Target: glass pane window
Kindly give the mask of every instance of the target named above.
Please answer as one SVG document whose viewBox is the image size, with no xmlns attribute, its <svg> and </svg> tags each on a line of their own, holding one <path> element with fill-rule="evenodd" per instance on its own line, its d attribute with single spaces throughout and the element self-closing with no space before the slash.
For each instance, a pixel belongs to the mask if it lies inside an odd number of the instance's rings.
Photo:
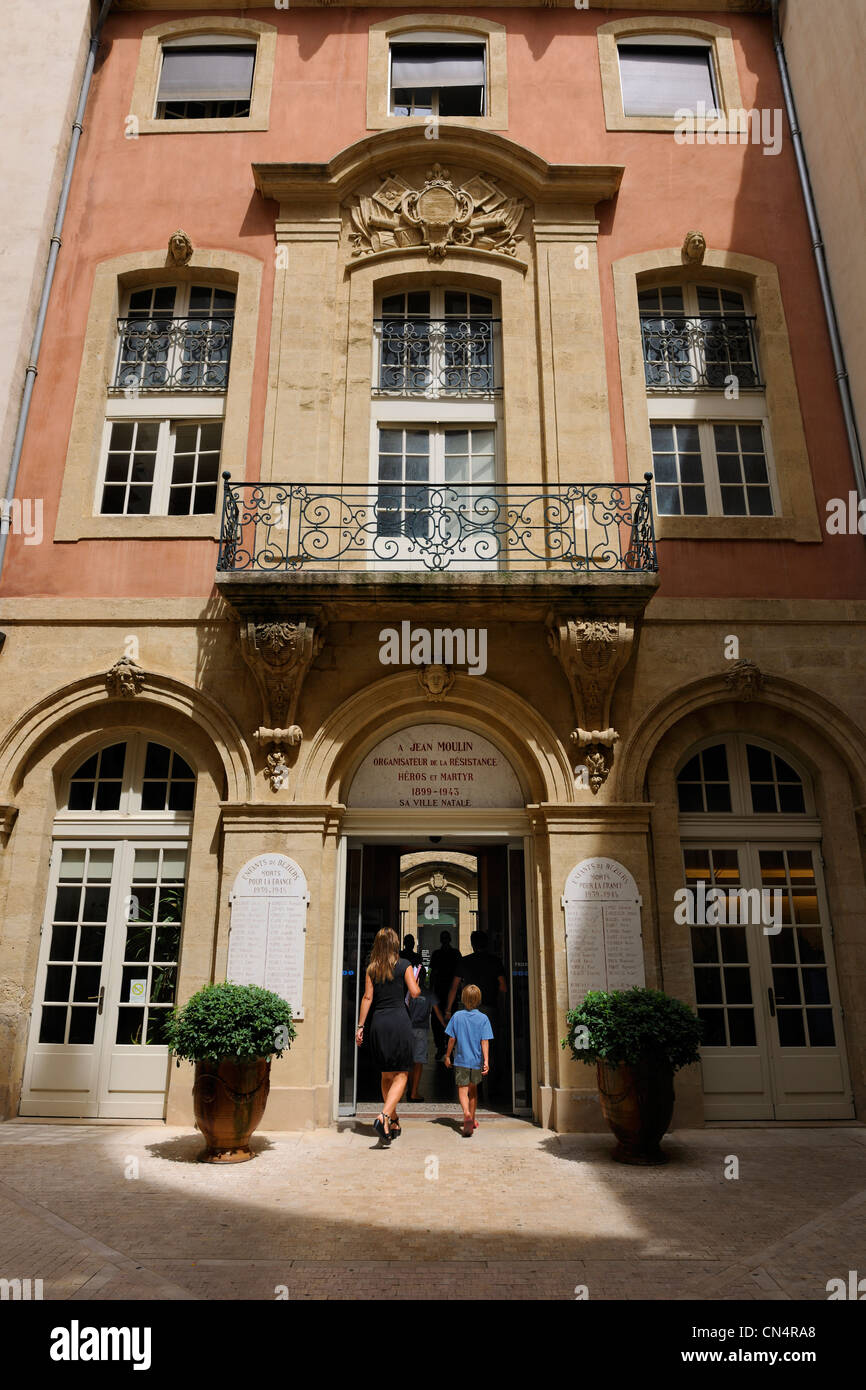
<svg viewBox="0 0 866 1390">
<path fill-rule="evenodd" d="M 168 515 L 213 514 L 216 508 L 222 434 L 222 421 L 176 424 L 172 430 L 173 454 L 168 509 Z"/>
<path fill-rule="evenodd" d="M 155 286 L 131 292 L 126 318 L 122 324 L 116 385 L 123 388 L 157 389 L 167 386 L 170 371 L 171 333 L 177 293 L 175 286 Z"/>
<path fill-rule="evenodd" d="M 131 886 L 130 909 L 127 921 L 116 1037 L 117 1044 L 152 1045 L 165 1043 L 164 1023 L 167 1013 L 175 1001 L 184 897 L 186 854 L 182 848 L 156 847 L 136 850 Z"/>
<path fill-rule="evenodd" d="M 485 114 L 485 70 L 486 48 L 484 44 L 445 42 L 406 42 L 391 43 L 391 114 L 399 116 L 477 116 Z"/>
<path fill-rule="evenodd" d="M 755 320 L 749 313 L 745 297 L 740 291 L 726 287 L 685 282 L 681 285 L 649 287 L 639 290 L 638 299 L 647 387 L 657 391 L 709 390 L 723 392 L 734 386 L 739 390 L 757 390 L 762 388 L 758 364 Z"/>
<path fill-rule="evenodd" d="M 191 811 L 193 806 L 195 783 L 195 774 L 183 758 L 172 750 L 160 744 L 149 742 L 147 746 L 141 796 L 141 810 L 146 811 Z"/>
<path fill-rule="evenodd" d="M 759 850 L 762 889 L 773 895 L 773 906 L 781 899 L 781 932 L 768 937 L 772 967 L 773 989 L 779 1040 L 781 1047 L 831 1047 L 835 1045 L 835 1030 L 819 905 L 815 868 L 812 849 L 783 848 Z"/>
<path fill-rule="evenodd" d="M 157 462 L 157 452 L 159 437 L 159 423 L 150 421 L 116 421 L 111 426 L 100 512 L 105 515 L 146 515 L 150 513 Z"/>
<path fill-rule="evenodd" d="M 685 887 L 692 893 L 692 923 L 690 931 L 697 1011 L 704 1026 L 703 1047 L 749 1047 L 757 1045 L 755 1020 L 746 926 L 739 923 L 740 912 L 735 895 L 742 885 L 738 849 L 729 847 L 688 847 L 683 850 Z M 715 893 L 708 905 L 706 900 L 712 889 L 724 893 L 724 900 L 717 900 Z"/>
<path fill-rule="evenodd" d="M 95 1035 L 114 859 L 114 849 L 87 848 L 61 849 L 61 859 L 50 932 L 48 961 L 43 992 L 39 1037 L 40 1043 L 63 1043 L 92 1044 Z"/>
<path fill-rule="evenodd" d="M 711 813 L 724 813 L 732 810 L 730 779 L 728 767 L 727 749 L 723 743 L 703 750 L 693 756 L 682 769 L 677 778 L 679 809 L 682 813 L 700 812 Z"/>
<path fill-rule="evenodd" d="M 805 814 L 806 807 L 802 780 L 795 770 L 776 753 L 756 745 L 748 744 L 747 757 L 752 807 L 754 814 L 776 813 L 787 814 Z"/>
<path fill-rule="evenodd" d="M 425 394 L 437 397 L 461 394 L 489 394 L 496 390 L 493 337 L 499 321 L 494 317 L 494 303 L 490 297 L 466 291 L 438 288 L 434 290 L 393 293 L 382 298 L 381 319 L 376 322 L 380 335 L 377 388 L 381 392 L 402 395 Z"/>
<path fill-rule="evenodd" d="M 379 433 L 377 516 L 377 532 L 379 536 L 421 538 L 426 537 L 429 527 L 429 517 L 424 514 L 429 502 L 430 458 L 430 432 L 425 429 L 401 428 L 380 428 Z"/>
<path fill-rule="evenodd" d="M 651 430 L 657 507 L 660 515 L 707 515 L 707 500 L 698 426 L 694 424 L 652 423 Z"/>
<path fill-rule="evenodd" d="M 164 119 L 204 119 L 210 117 L 249 116 L 256 51 L 255 45 L 179 45 L 173 46 L 165 45 L 155 116 Z"/>
<path fill-rule="evenodd" d="M 126 743 L 110 745 L 89 756 L 70 777 L 66 811 L 83 813 L 144 812 L 182 815 L 193 810 L 196 774 L 187 762 L 171 748 L 137 736 Z M 78 851 L 65 851 L 60 874 L 61 884 L 65 881 L 66 866 L 85 862 L 74 858 Z M 90 852 L 90 873 L 93 878 L 99 875 L 101 861 L 96 850 Z"/>
<path fill-rule="evenodd" d="M 620 43 L 618 47 L 624 115 L 673 116 L 679 109 L 686 109 L 698 115 L 717 114 L 711 49 L 707 46 L 631 44 Z"/>
<path fill-rule="evenodd" d="M 713 432 L 723 514 L 727 516 L 773 516 L 773 503 L 761 424 L 717 424 L 713 426 Z"/>
<path fill-rule="evenodd" d="M 117 811 L 120 806 L 126 754 L 126 743 L 118 743 L 102 749 L 88 758 L 71 777 L 69 786 L 68 809 L 88 811 Z"/>
</svg>

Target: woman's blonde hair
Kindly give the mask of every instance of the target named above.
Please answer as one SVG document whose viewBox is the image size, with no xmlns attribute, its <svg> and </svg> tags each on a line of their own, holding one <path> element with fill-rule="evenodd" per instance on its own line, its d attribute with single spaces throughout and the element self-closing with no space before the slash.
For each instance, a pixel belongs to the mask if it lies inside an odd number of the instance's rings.
<svg viewBox="0 0 866 1390">
<path fill-rule="evenodd" d="M 374 982 L 382 982 L 390 980 L 393 976 L 395 967 L 399 958 L 399 940 L 396 932 L 390 928 L 382 928 L 377 933 L 373 943 L 368 966 L 368 973 Z"/>
</svg>

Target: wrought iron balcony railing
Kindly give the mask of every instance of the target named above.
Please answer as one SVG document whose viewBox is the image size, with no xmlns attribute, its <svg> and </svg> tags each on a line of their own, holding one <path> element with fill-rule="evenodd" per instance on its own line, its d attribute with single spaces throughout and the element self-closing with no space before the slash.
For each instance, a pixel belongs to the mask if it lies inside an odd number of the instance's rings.
<svg viewBox="0 0 866 1390">
<path fill-rule="evenodd" d="M 733 377 L 739 390 L 763 390 L 758 359 L 754 316 L 704 314 L 700 317 L 646 315 L 641 317 L 646 384 L 648 389 L 677 390 L 724 390 Z"/>
<path fill-rule="evenodd" d="M 232 483 L 226 473 L 218 567 L 219 572 L 291 572 L 334 569 L 421 572 L 505 570 L 598 573 L 655 572 L 657 568 L 650 475 L 640 484 L 565 484 L 557 486 L 452 483 L 340 485 L 292 483 Z"/>
<path fill-rule="evenodd" d="M 398 317 L 373 320 L 378 348 L 376 389 L 378 394 L 400 396 L 448 396 L 489 395 L 499 391 L 495 368 L 495 340 L 500 320 L 473 317 L 439 319 Z"/>
<path fill-rule="evenodd" d="M 130 391 L 201 391 L 221 393 L 227 389 L 233 326 L 233 317 L 174 317 L 118 318 L 118 354 L 112 389 Z"/>
</svg>

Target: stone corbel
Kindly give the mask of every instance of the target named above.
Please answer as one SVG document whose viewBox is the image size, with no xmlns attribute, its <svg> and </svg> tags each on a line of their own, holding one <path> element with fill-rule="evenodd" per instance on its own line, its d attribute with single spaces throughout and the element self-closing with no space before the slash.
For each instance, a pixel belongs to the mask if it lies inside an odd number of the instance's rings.
<svg viewBox="0 0 866 1390">
<path fill-rule="evenodd" d="M 285 748 L 298 749 L 304 733 L 296 721 L 296 713 L 307 671 L 321 649 L 324 639 L 320 621 L 311 615 L 294 616 L 284 620 L 246 620 L 242 622 L 240 635 L 242 655 L 253 674 L 262 698 L 263 720 L 252 736 L 261 749 L 270 744 L 271 750 L 267 756 L 267 774 L 272 790 L 277 791 L 285 787 L 289 769 L 284 752 Z"/>
<path fill-rule="evenodd" d="M 549 645 L 564 671 L 571 693 L 576 725 L 569 738 L 580 748 L 586 750 L 584 762 L 589 774 L 589 787 L 595 795 L 607 778 L 613 764 L 614 745 L 621 737 L 610 724 L 610 711 L 616 680 L 630 658 L 634 634 L 633 623 L 620 619 L 577 619 L 551 614 L 547 620 Z"/>
<path fill-rule="evenodd" d="M 0 847 L 6 848 L 13 826 L 18 815 L 18 806 L 11 805 L 0 805 Z"/>
</svg>

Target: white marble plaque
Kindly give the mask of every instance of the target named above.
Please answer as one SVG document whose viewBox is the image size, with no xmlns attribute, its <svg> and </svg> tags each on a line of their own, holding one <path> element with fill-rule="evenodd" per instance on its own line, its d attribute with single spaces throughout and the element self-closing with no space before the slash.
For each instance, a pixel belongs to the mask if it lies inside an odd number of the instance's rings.
<svg viewBox="0 0 866 1390">
<path fill-rule="evenodd" d="M 589 990 L 612 991 L 645 985 L 640 916 L 640 899 L 634 877 L 617 861 L 605 858 L 583 860 L 569 873 L 562 901 L 565 910 L 566 950 L 569 1008 L 577 1008 Z"/>
<path fill-rule="evenodd" d="M 410 727 L 390 736 L 374 748 L 362 762 L 353 780 L 347 799 L 349 807 L 428 809 L 522 808 L 525 804 L 518 780 L 511 765 L 499 749 L 478 734 L 455 726 L 431 724 Z"/>
<path fill-rule="evenodd" d="M 290 1004 L 294 1018 L 303 1019 L 303 984 L 307 904 L 309 900 L 305 876 L 296 862 L 280 854 L 264 854 L 247 862 L 236 877 L 231 896 L 231 918 L 226 979 L 234 983 L 258 985 L 277 994 Z"/>
</svg>

